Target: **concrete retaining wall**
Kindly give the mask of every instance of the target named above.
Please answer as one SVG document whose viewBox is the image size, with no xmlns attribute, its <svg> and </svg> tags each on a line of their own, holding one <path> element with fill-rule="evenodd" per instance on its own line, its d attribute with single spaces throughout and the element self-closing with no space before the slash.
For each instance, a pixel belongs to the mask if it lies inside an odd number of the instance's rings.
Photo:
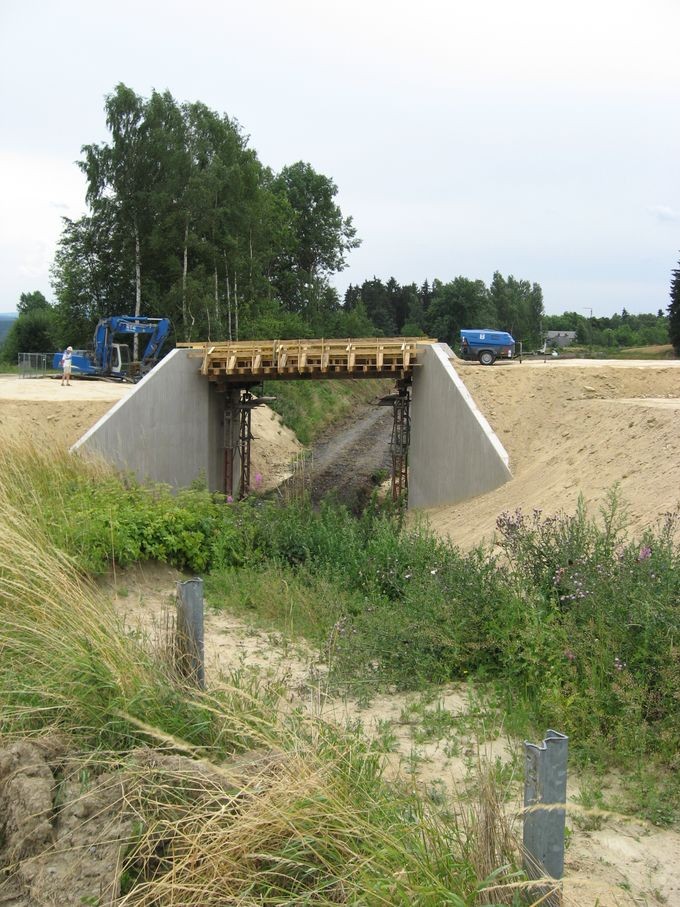
<svg viewBox="0 0 680 907">
<path fill-rule="evenodd" d="M 73 446 L 73 450 L 95 451 L 120 469 L 132 471 L 140 481 L 150 480 L 169 484 L 177 488 L 188 486 L 202 476 L 212 491 L 223 491 L 224 399 L 199 372 L 199 359 L 189 359 L 187 350 L 176 349 L 171 352 Z"/>
<path fill-rule="evenodd" d="M 453 353 L 446 344 L 434 344 L 418 351 L 423 363 L 414 371 L 411 413 L 411 442 L 409 458 L 409 508 L 421 508 L 457 503 L 484 493 L 500 486 L 511 478 L 508 455 L 487 421 L 478 409 L 466 387 L 450 362 Z"/>
<path fill-rule="evenodd" d="M 225 408 L 232 407 L 232 417 L 227 413 L 228 444 L 234 451 L 234 498 L 238 492 L 238 394 L 230 401 L 199 373 L 199 359 L 188 357 L 188 351 L 175 349 L 75 444 L 73 450 L 95 451 L 119 469 L 133 472 L 140 481 L 152 480 L 180 488 L 203 476 L 211 491 L 224 491 Z M 411 442 L 409 458 L 409 508 L 417 508 L 454 504 L 496 488 L 511 478 L 508 456 L 449 361 L 451 350 L 444 344 L 435 344 L 422 349 L 423 362 L 414 373 L 412 392 Z"/>
</svg>

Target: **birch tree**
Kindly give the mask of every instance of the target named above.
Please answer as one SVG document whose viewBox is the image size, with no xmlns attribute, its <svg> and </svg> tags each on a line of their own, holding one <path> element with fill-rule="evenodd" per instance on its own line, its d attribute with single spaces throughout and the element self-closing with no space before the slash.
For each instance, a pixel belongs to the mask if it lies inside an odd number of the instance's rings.
<svg viewBox="0 0 680 907">
<path fill-rule="evenodd" d="M 79 164 L 88 180 L 86 199 L 95 213 L 102 210 L 112 212 L 131 249 L 134 272 L 135 301 L 134 314 L 140 316 L 142 308 L 142 231 L 148 222 L 148 196 L 153 176 L 152 160 L 147 148 L 148 126 L 145 117 L 145 102 L 121 82 L 111 95 L 107 96 L 105 104 L 107 126 L 111 134 L 111 142 L 107 144 L 92 144 L 82 147 L 86 159 Z M 135 334 L 133 344 L 133 355 L 136 361 L 139 357 L 139 339 Z"/>
</svg>

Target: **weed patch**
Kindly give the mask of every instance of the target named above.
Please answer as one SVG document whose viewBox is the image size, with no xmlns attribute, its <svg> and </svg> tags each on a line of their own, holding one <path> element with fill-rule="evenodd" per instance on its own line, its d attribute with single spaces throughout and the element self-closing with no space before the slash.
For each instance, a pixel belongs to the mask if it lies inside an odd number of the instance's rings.
<svg viewBox="0 0 680 907">
<path fill-rule="evenodd" d="M 195 488 L 172 497 L 165 488 L 144 488 L 72 457 L 4 450 L 1 494 L 16 514 L 35 513 L 35 526 L 47 538 L 54 537 L 55 515 L 69 513 L 58 542 L 81 569 L 100 571 L 113 561 L 124 564 L 149 557 L 205 573 L 209 603 L 216 607 L 232 608 L 288 637 L 302 635 L 327 655 L 330 681 L 364 698 L 377 690 L 420 690 L 436 684 L 473 679 L 495 691 L 492 705 L 503 714 L 506 731 L 528 735 L 554 725 L 570 735 L 573 754 L 584 764 L 620 767 L 635 778 L 662 765 L 671 779 L 678 766 L 680 671 L 680 558 L 674 542 L 678 515 L 669 513 L 664 523 L 637 540 L 626 537 L 626 515 L 616 493 L 596 519 L 581 504 L 574 515 L 502 514 L 498 521 L 500 553 L 480 549 L 465 555 L 420 527 L 404 530 L 400 511 L 385 511 L 373 503 L 359 519 L 329 502 L 316 511 L 303 502 L 283 506 L 260 500 L 228 505 L 219 497 Z M 80 647 L 76 677 L 92 699 L 108 700 L 117 673 L 92 675 L 87 647 Z M 676 814 L 680 803 L 678 784 L 664 783 L 663 805 L 650 794 L 647 811 L 661 822 Z"/>
</svg>

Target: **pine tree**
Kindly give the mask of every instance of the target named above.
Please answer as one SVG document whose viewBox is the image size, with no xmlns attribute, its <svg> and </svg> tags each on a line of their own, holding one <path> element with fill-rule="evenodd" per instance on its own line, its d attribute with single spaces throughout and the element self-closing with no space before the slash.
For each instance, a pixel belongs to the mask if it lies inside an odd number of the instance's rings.
<svg viewBox="0 0 680 907">
<path fill-rule="evenodd" d="M 679 267 L 672 272 L 673 273 L 670 290 L 670 295 L 671 301 L 668 308 L 669 323 L 668 328 L 669 336 L 676 355 L 680 357 L 680 261 Z"/>
</svg>

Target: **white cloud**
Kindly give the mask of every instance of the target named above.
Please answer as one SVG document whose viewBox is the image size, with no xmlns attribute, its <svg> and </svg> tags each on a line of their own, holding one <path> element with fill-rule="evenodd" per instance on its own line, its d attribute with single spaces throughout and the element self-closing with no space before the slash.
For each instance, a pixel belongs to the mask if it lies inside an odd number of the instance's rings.
<svg viewBox="0 0 680 907">
<path fill-rule="evenodd" d="M 0 266 L 2 270 L 0 285 L 0 310 L 9 311 L 15 306 L 21 292 L 39 289 L 50 297 L 49 271 L 62 227 L 62 215 L 78 218 L 84 212 L 84 185 L 83 176 L 72 163 L 44 154 L 24 154 L 1 152 L 0 157 L 0 198 L 2 202 L 2 215 L 0 219 Z M 50 200 L 55 197 L 61 199 L 56 204 Z"/>
<path fill-rule="evenodd" d="M 675 222 L 680 221 L 680 210 L 679 212 L 668 206 L 658 205 L 648 207 L 648 211 L 657 218 L 660 222 Z"/>
</svg>

